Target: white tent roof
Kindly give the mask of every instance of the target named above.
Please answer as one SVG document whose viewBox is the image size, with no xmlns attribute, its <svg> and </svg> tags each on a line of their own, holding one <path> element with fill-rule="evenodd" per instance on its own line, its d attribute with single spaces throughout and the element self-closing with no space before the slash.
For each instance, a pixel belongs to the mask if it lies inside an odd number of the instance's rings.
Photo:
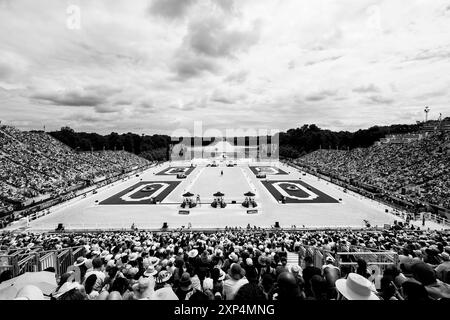
<svg viewBox="0 0 450 320">
<path fill-rule="evenodd" d="M 239 149 L 240 148 L 233 145 L 227 141 L 219 141 L 217 142 L 212 144 L 208 146 L 204 147 L 204 151 L 208 152 L 212 152 L 225 153 L 233 152 L 237 149 Z"/>
<path fill-rule="evenodd" d="M 246 148 L 256 148 L 256 146 L 252 147 L 236 146 L 227 141 L 217 141 L 210 145 L 203 147 L 195 147 L 189 148 L 188 146 L 188 150 L 202 151 L 212 153 L 210 152 L 223 153 L 227 153 L 238 152 Z"/>
</svg>

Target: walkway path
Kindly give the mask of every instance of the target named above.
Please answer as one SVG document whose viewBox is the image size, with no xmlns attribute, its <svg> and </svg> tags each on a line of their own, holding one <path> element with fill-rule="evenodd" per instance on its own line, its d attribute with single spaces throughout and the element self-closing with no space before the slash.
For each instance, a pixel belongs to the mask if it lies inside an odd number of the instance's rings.
<svg viewBox="0 0 450 320">
<path fill-rule="evenodd" d="M 298 254 L 293 252 L 287 252 L 287 264 L 290 265 L 297 265 L 298 263 Z"/>
<path fill-rule="evenodd" d="M 422 230 L 426 229 L 435 230 L 441 230 L 450 229 L 447 225 L 447 227 L 443 224 L 439 224 L 435 222 L 431 221 L 425 221 L 425 226 L 422 226 L 422 222 L 421 220 L 419 221 L 410 221 L 410 224 L 415 225 L 413 226 L 418 227 Z"/>
</svg>

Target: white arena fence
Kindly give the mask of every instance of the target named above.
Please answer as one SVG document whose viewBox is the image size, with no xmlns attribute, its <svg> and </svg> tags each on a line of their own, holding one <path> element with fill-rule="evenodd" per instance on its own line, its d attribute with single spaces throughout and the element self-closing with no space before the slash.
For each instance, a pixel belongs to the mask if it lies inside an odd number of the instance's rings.
<svg viewBox="0 0 450 320">
<path fill-rule="evenodd" d="M 352 268 L 352 272 L 356 272 L 357 262 L 355 262 L 359 259 L 365 260 L 368 266 L 373 265 L 377 265 L 382 272 L 387 267 L 393 265 L 398 266 L 399 262 L 398 253 L 390 251 L 385 251 L 374 249 L 369 249 L 364 247 L 352 246 L 349 247 L 349 251 L 341 252 L 335 252 L 315 247 L 313 246 L 301 245 L 295 249 L 298 254 L 298 264 L 304 268 L 304 260 L 307 256 L 311 257 L 315 267 L 320 268 L 324 265 L 327 257 L 332 257 L 335 261 L 335 265 L 339 267 L 344 266 L 349 266 Z"/>
<path fill-rule="evenodd" d="M 336 265 L 340 267 L 345 266 L 349 266 L 353 268 L 353 272 L 356 270 L 357 264 L 356 260 L 359 259 L 365 260 L 368 266 L 374 265 L 378 267 L 381 273 L 389 266 L 393 265 L 398 266 L 399 262 L 398 253 L 394 252 L 337 252 L 335 256 L 336 258 Z"/>
<path fill-rule="evenodd" d="M 425 220 L 445 225 L 446 227 L 450 228 L 450 220 L 433 213 L 428 212 L 423 214 L 425 214 Z"/>
<path fill-rule="evenodd" d="M 13 278 L 26 272 L 35 272 L 42 271 L 53 266 L 58 276 L 66 272 L 67 268 L 73 264 L 79 256 L 81 256 L 85 253 L 83 245 L 78 247 L 67 248 L 60 250 L 54 250 L 44 251 L 39 247 L 33 247 L 32 251 L 24 249 L 20 249 L 8 255 L 0 255 L 0 273 L 6 270 L 11 270 Z"/>
</svg>

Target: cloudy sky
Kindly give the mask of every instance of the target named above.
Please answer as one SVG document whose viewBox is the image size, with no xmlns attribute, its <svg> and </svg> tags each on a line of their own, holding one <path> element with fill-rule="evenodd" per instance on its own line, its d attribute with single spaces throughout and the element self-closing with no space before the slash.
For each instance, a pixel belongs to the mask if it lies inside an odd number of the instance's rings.
<svg viewBox="0 0 450 320">
<path fill-rule="evenodd" d="M 310 123 L 336 130 L 354 130 L 378 124 L 411 123 L 424 118 L 424 105 L 431 106 L 430 118 L 450 114 L 450 0 L 316 0 L 312 1 L 292 0 L 85 0 L 0 0 L 0 120 L 26 130 L 45 127 L 50 131 L 68 125 L 77 130 L 101 132 L 172 133 L 175 129 L 185 128 L 192 131 L 194 121 L 202 121 L 203 129 L 252 128 L 273 128 L 284 130 Z"/>
</svg>

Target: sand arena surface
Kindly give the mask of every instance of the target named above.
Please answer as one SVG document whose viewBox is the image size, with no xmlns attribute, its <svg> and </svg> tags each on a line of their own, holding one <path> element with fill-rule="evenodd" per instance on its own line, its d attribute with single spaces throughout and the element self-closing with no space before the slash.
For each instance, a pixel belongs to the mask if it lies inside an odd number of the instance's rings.
<svg viewBox="0 0 450 320">
<path fill-rule="evenodd" d="M 66 229 L 96 229 L 129 228 L 133 222 L 137 228 L 159 229 L 165 221 L 171 229 L 190 225 L 194 228 L 222 228 L 226 226 L 237 226 L 246 227 L 249 222 L 251 226 L 269 227 L 278 221 L 282 227 L 288 228 L 292 225 L 310 227 L 364 227 L 364 220 L 368 220 L 373 226 L 380 226 L 401 219 L 391 214 L 385 213 L 385 209 L 393 210 L 385 205 L 352 193 L 343 193 L 342 188 L 308 174 L 304 176 L 295 168 L 278 163 L 265 164 L 261 163 L 249 165 L 273 166 L 282 169 L 288 175 L 267 175 L 267 181 L 300 181 L 336 200 L 343 199 L 334 203 L 322 203 L 306 202 L 281 204 L 254 174 L 247 163 L 240 163 L 234 167 L 226 167 L 225 162 L 219 164 L 219 167 L 209 167 L 204 164 L 198 164 L 188 175 L 186 179 L 177 179 L 176 175 L 155 175 L 169 167 L 189 167 L 190 163 L 168 162 L 162 165 L 151 168 L 136 177 L 99 189 L 97 194 L 90 194 L 85 198 L 75 199 L 51 209 L 51 214 L 30 222 L 30 230 L 54 230 L 58 223 L 63 223 Z M 158 204 L 113 204 L 103 205 L 99 203 L 143 182 L 153 181 L 177 181 L 181 182 Z M 183 199 L 182 194 L 188 191 L 201 197 L 201 205 L 190 210 L 189 215 L 180 215 L 178 212 Z M 247 214 L 247 209 L 240 204 L 245 198 L 244 193 L 249 191 L 256 193 L 255 199 L 258 205 L 258 214 Z M 209 206 L 216 191 L 223 191 L 227 207 L 223 209 L 216 209 Z M 232 199 L 238 203 L 232 204 Z"/>
</svg>

